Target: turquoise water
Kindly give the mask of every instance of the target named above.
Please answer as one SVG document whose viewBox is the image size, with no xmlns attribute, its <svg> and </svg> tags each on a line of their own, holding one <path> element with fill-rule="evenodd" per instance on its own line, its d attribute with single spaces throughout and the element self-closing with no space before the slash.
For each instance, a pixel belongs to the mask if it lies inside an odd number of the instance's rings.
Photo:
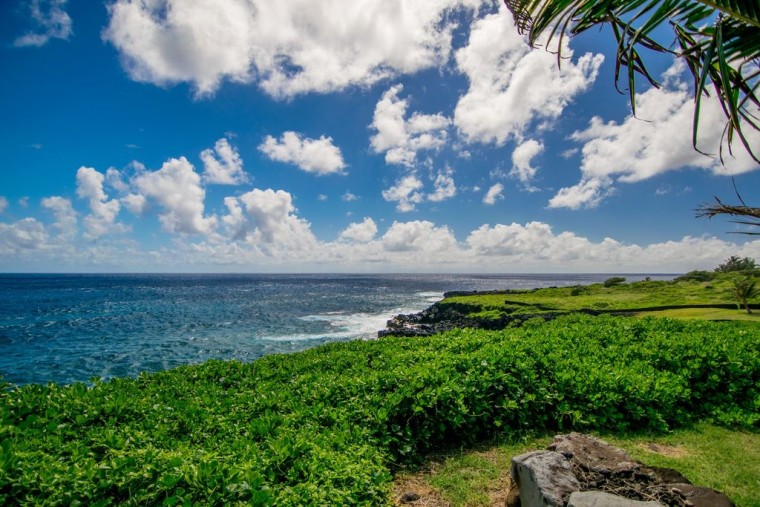
<svg viewBox="0 0 760 507">
<path fill-rule="evenodd" d="M 155 371 L 217 358 L 250 361 L 267 354 L 297 351 L 331 341 L 374 338 L 393 314 L 418 312 L 441 298 L 444 291 L 507 289 L 573 285 L 601 281 L 612 275 L 183 275 L 136 274 L 124 275 L 17 275 L 0 275 L 0 373 L 5 381 L 15 384 L 88 381 L 92 377 L 134 376 L 143 371 Z M 635 274 L 629 280 L 643 278 Z M 672 278 L 663 274 L 656 278 Z"/>
</svg>

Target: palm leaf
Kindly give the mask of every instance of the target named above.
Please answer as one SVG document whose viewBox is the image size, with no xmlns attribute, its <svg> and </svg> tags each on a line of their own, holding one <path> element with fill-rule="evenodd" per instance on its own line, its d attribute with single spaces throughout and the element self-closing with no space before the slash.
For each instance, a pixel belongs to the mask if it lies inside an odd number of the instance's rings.
<svg viewBox="0 0 760 507">
<path fill-rule="evenodd" d="M 695 81 L 695 113 L 693 125 L 693 144 L 696 150 L 701 100 L 711 83 L 727 119 L 725 135 L 729 143 L 737 136 L 748 153 L 760 163 L 760 159 L 753 151 L 743 131 L 745 127 L 759 129 L 749 104 L 759 107 L 758 90 L 760 79 L 757 72 L 747 71 L 751 65 L 757 65 L 760 60 L 760 2 L 752 0 L 503 0 L 512 13 L 519 31 L 528 35 L 529 42 L 534 46 L 542 35 L 549 41 L 556 36 L 563 37 L 565 33 L 574 36 L 591 28 L 606 24 L 611 25 L 617 44 L 615 71 L 615 82 L 618 88 L 622 67 L 626 67 L 627 83 L 632 110 L 635 116 L 635 76 L 641 76 L 654 86 L 659 86 L 648 70 L 638 48 L 642 47 L 657 52 L 671 54 L 684 60 Z M 674 32 L 678 49 L 654 41 L 653 34 L 658 28 L 670 24 Z"/>
</svg>

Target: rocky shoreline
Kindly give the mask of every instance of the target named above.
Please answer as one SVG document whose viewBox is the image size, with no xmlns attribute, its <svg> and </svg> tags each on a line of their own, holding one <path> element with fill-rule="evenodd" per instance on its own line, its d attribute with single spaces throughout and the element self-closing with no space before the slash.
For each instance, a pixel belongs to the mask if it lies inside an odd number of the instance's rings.
<svg viewBox="0 0 760 507">
<path fill-rule="evenodd" d="M 387 321 L 386 328 L 378 332 L 378 337 L 396 336 L 401 337 L 423 337 L 430 336 L 457 328 L 474 328 L 492 330 L 499 330 L 507 327 L 519 325 L 526 320 L 537 317 L 550 320 L 568 312 L 544 312 L 533 314 L 510 314 L 504 313 L 497 318 L 480 318 L 471 316 L 471 314 L 480 311 L 481 306 L 456 303 L 443 304 L 436 302 L 425 310 L 412 314 L 400 314 Z M 456 296 L 462 296 L 492 294 L 505 295 L 529 292 L 522 291 L 503 290 L 505 291 L 453 291 L 444 293 L 444 299 Z"/>
<path fill-rule="evenodd" d="M 547 321 L 572 313 L 582 313 L 592 315 L 608 314 L 615 315 L 630 315 L 640 312 L 692 308 L 724 308 L 733 309 L 737 305 L 728 303 L 651 306 L 623 309 L 602 309 L 584 308 L 560 311 L 538 305 L 529 305 L 516 301 L 504 301 L 511 307 L 529 306 L 537 310 L 535 313 L 522 311 L 513 313 L 502 312 L 497 316 L 478 317 L 472 315 L 484 310 L 480 305 L 461 303 L 447 303 L 437 302 L 419 313 L 397 315 L 386 322 L 386 329 L 378 331 L 378 337 L 396 336 L 401 337 L 425 337 L 459 328 L 471 328 L 491 330 L 499 330 L 509 327 L 515 327 L 530 319 L 541 318 Z M 443 299 L 458 296 L 482 295 L 486 294 L 506 296 L 533 292 L 541 289 L 524 290 L 476 291 L 454 291 L 444 293 Z M 760 308 L 758 304 L 749 304 L 750 308 Z"/>
</svg>

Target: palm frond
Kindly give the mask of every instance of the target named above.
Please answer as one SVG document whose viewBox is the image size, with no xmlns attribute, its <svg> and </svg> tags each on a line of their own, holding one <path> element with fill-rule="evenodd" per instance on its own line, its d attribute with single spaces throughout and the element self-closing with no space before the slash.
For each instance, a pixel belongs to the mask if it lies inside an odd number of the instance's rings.
<svg viewBox="0 0 760 507">
<path fill-rule="evenodd" d="M 731 220 L 731 222 L 741 225 L 746 225 L 754 227 L 760 227 L 760 208 L 747 206 L 740 197 L 741 205 L 733 205 L 724 203 L 720 198 L 715 197 L 715 202 L 701 205 L 696 212 L 697 218 L 712 218 L 716 216 L 728 215 L 739 218 L 738 220 Z M 751 235 L 760 235 L 760 233 L 745 231 L 738 234 Z"/>
<path fill-rule="evenodd" d="M 727 120 L 725 135 L 730 144 L 737 136 L 747 152 L 760 164 L 760 160 L 747 139 L 743 128 L 760 129 L 750 106 L 760 107 L 760 79 L 756 70 L 760 64 L 760 2 L 754 0 L 503 0 L 512 13 L 519 31 L 528 35 L 529 42 L 534 46 L 542 35 L 549 41 L 566 33 L 573 36 L 600 25 L 611 25 L 617 44 L 615 82 L 619 89 L 622 67 L 626 68 L 627 86 L 634 115 L 636 76 L 641 76 L 654 86 L 659 85 L 649 72 L 639 48 L 673 55 L 684 60 L 694 79 L 695 107 L 692 142 L 696 150 L 701 101 L 711 88 L 720 103 Z M 676 45 L 658 43 L 653 34 L 661 27 L 670 25 L 674 33 Z"/>
</svg>

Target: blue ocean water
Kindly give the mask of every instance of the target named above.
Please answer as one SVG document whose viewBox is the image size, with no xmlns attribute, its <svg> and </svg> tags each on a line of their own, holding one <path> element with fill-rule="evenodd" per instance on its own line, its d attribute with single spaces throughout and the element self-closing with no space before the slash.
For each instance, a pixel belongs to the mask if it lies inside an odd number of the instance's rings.
<svg viewBox="0 0 760 507">
<path fill-rule="evenodd" d="M 212 359 L 234 359 L 250 361 L 267 354 L 298 351 L 327 342 L 354 339 L 372 339 L 392 315 L 420 311 L 441 298 L 445 291 L 513 289 L 593 283 L 606 279 L 610 274 L 586 275 L 232 275 L 217 274 L 36 275 L 0 274 L 0 373 L 4 381 L 16 384 L 87 381 L 93 377 L 107 378 L 136 375 L 143 371 L 155 371 Z M 668 279 L 671 275 L 649 275 L 656 279 Z M 628 275 L 629 280 L 641 279 L 644 275 Z"/>
</svg>

